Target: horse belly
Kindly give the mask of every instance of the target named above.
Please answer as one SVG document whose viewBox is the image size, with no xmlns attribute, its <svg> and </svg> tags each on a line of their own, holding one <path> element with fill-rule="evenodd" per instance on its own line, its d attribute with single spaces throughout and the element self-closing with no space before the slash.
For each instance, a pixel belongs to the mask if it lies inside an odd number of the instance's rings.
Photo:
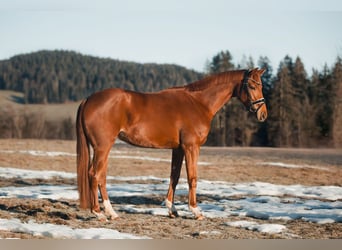
<svg viewBox="0 0 342 250">
<path fill-rule="evenodd" d="M 156 125 L 141 124 L 138 126 L 136 126 L 120 131 L 119 136 L 118 134 L 119 139 L 136 146 L 155 148 L 175 148 L 179 146 L 179 134 L 176 129 L 168 126 L 163 127 Z"/>
</svg>

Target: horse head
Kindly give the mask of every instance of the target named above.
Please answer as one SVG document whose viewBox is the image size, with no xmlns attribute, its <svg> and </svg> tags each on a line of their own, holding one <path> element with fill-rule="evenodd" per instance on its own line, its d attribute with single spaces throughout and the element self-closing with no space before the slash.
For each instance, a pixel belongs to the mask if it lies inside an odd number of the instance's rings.
<svg viewBox="0 0 342 250">
<path fill-rule="evenodd" d="M 266 69 L 262 69 L 254 68 L 256 69 L 246 71 L 240 88 L 240 93 L 239 98 L 245 106 L 247 110 L 256 114 L 258 121 L 263 122 L 267 119 L 267 109 L 263 95 L 262 90 L 262 84 L 261 77 L 265 70 Z"/>
</svg>

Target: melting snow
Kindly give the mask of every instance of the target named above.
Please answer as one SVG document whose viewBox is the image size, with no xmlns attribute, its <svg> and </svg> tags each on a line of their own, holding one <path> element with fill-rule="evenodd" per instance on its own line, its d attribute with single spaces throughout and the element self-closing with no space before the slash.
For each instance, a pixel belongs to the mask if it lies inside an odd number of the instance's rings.
<svg viewBox="0 0 342 250">
<path fill-rule="evenodd" d="M 16 153 L 32 155 L 33 156 L 45 156 L 52 157 L 65 156 L 76 157 L 75 153 L 62 152 L 56 151 L 50 151 L 30 150 L 21 150 L 17 151 L 11 150 L 0 150 L 0 153 L 5 153 L 12 154 Z M 147 161 L 162 162 L 167 162 L 171 163 L 171 159 L 166 159 L 154 157 L 142 156 L 127 155 L 123 155 L 123 151 L 112 150 L 111 155 L 110 153 L 109 158 L 122 159 L 131 159 Z M 199 161 L 197 165 L 202 165 L 207 166 L 205 165 L 210 165 L 210 163 L 206 162 Z"/>
<path fill-rule="evenodd" d="M 50 179 L 54 177 L 61 178 L 76 178 L 76 174 L 74 173 L 70 173 L 58 171 L 52 171 L 44 170 L 38 171 L 32 170 L 28 170 L 16 168 L 0 167 L 0 177 L 5 178 L 11 178 L 32 179 L 36 178 L 41 179 Z"/>
<path fill-rule="evenodd" d="M 264 233 L 266 233 L 275 234 L 280 233 L 287 229 L 286 228 L 285 226 L 277 224 L 259 224 L 255 222 L 253 222 L 242 220 L 244 221 L 239 221 L 229 222 L 225 224 L 232 227 L 239 227 L 254 231 L 258 231 Z"/>
<path fill-rule="evenodd" d="M 204 201 L 199 205 L 205 216 L 210 218 L 219 217 L 226 218 L 230 216 L 251 217 L 266 220 L 274 219 L 291 220 L 298 219 L 318 223 L 342 223 L 342 187 L 334 186 L 279 185 L 261 182 L 243 183 L 233 183 L 218 181 L 199 180 L 197 193 L 202 196 Z M 15 219 L 7 220 L 1 219 L 0 224 L 0 229 L 15 231 L 21 230 L 36 235 L 45 235 L 56 238 L 68 237 L 73 238 L 85 237 L 90 238 L 105 238 L 136 237 L 131 235 L 122 235 L 114 230 L 102 229 L 89 229 L 89 232 L 84 229 L 73 229 L 63 226 L 48 224 L 39 224 L 33 221 L 25 223 Z M 125 181 L 133 180 L 137 182 L 128 184 L 124 183 L 107 185 L 109 197 L 147 196 L 154 195 L 166 195 L 169 183 L 168 178 L 159 178 L 151 176 L 127 177 L 112 177 L 107 178 Z M 16 197 L 21 198 L 78 199 L 77 186 L 67 185 L 35 185 L 22 187 L 0 187 L 0 198 L 7 198 Z M 39 178 L 46 179 L 55 177 L 68 178 L 76 178 L 76 174 L 54 171 L 39 171 L 0 167 L 0 178 Z M 242 220 L 238 222 L 227 222 L 227 226 L 243 227 L 249 230 L 256 230 L 267 233 L 280 233 L 286 230 L 284 226 L 276 224 L 247 222 Z M 167 210 L 164 206 L 149 207 L 133 205 L 113 205 L 116 210 L 132 213 L 143 213 L 167 216 Z M 186 203 L 176 202 L 175 206 L 181 216 L 192 216 Z M 185 179 L 181 179 L 176 192 L 176 200 L 178 195 L 187 195 L 189 190 Z M 139 180 L 154 181 L 151 183 L 139 183 Z"/>
<path fill-rule="evenodd" d="M 0 230 L 6 230 L 14 232 L 25 233 L 30 234 L 34 236 L 42 236 L 54 238 L 67 239 L 148 239 L 148 237 L 140 237 L 125 233 L 121 233 L 116 230 L 101 228 L 78 229 L 74 229 L 70 227 L 63 225 L 58 225 L 47 223 L 41 224 L 35 222 L 31 220 L 26 223 L 22 222 L 17 219 L 0 219 Z"/>
<path fill-rule="evenodd" d="M 284 168 L 304 168 L 317 169 L 322 170 L 329 171 L 329 169 L 325 167 L 314 166 L 310 165 L 301 165 L 293 164 L 278 162 L 261 162 L 263 163 L 259 163 L 259 165 L 270 166 L 272 166 Z"/>
<path fill-rule="evenodd" d="M 0 150 L 0 153 L 8 153 L 12 154 L 16 153 L 25 154 L 36 156 L 47 156 L 51 157 L 64 156 L 71 156 L 76 157 L 76 154 L 72 153 L 55 151 L 49 151 L 31 150 L 21 150 L 17 151 L 11 150 Z"/>
</svg>

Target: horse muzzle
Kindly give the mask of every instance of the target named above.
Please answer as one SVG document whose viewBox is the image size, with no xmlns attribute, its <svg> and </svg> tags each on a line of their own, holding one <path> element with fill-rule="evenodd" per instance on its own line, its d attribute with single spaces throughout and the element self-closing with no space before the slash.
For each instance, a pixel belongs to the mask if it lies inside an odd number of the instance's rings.
<svg viewBox="0 0 342 250">
<path fill-rule="evenodd" d="M 257 108 L 256 112 L 256 115 L 259 122 L 264 122 L 266 120 L 268 115 L 267 112 L 266 104 L 264 103 L 263 103 Z"/>
<path fill-rule="evenodd" d="M 251 103 L 247 106 L 247 110 L 250 112 L 255 113 L 259 122 L 264 122 L 267 118 L 267 110 L 264 98 L 261 98 L 255 101 L 249 102 Z"/>
</svg>

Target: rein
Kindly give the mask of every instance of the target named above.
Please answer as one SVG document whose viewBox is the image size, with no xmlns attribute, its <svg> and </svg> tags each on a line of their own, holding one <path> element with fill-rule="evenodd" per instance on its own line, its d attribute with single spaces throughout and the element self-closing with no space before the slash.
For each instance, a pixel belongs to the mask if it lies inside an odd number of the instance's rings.
<svg viewBox="0 0 342 250">
<path fill-rule="evenodd" d="M 265 104 L 265 99 L 263 98 L 258 99 L 254 101 L 252 100 L 251 99 L 251 95 L 249 90 L 250 86 L 249 85 L 249 81 L 252 81 L 259 85 L 262 85 L 262 83 L 255 80 L 249 77 L 251 70 L 246 70 L 244 74 L 244 78 L 240 89 L 240 97 L 244 89 L 246 91 L 249 102 L 249 106 L 245 108 L 249 111 L 255 113 Z M 258 104 L 261 103 L 256 109 L 253 106 L 256 104 Z"/>
</svg>

